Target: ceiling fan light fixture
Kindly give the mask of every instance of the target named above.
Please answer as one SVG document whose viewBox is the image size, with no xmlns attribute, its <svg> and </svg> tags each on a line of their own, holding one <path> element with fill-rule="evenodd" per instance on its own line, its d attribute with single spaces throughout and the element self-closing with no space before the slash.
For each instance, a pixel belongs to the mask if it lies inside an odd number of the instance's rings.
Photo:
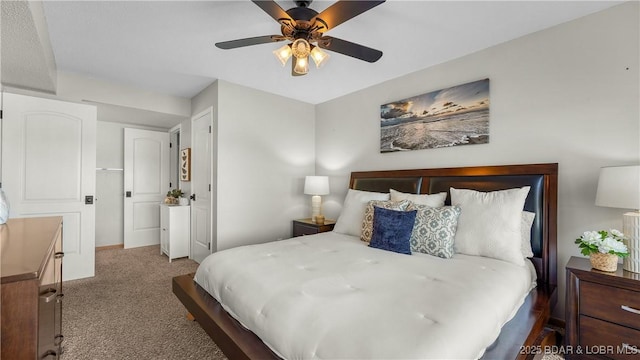
<svg viewBox="0 0 640 360">
<path fill-rule="evenodd" d="M 296 62 L 293 71 L 298 74 L 303 75 L 307 74 L 309 69 L 308 64 L 308 58 L 304 57 L 296 57 L 295 60 Z"/>
<path fill-rule="evenodd" d="M 309 55 L 311 51 L 311 47 L 308 41 L 302 38 L 298 38 L 300 39 L 297 39 L 293 42 L 291 47 L 293 55 L 297 58 L 307 58 Z"/>
<path fill-rule="evenodd" d="M 334 37 L 326 36 L 325 32 L 385 2 L 385 0 L 338 0 L 334 3 L 320 12 L 309 8 L 310 0 L 294 0 L 297 6 L 286 11 L 274 0 L 251 0 L 254 4 L 258 6 L 272 18 L 279 23 L 281 35 L 271 35 L 257 36 L 215 43 L 216 47 L 224 50 L 275 42 L 286 41 L 290 43 L 272 52 L 284 67 L 291 57 L 292 76 L 298 76 L 307 74 L 311 57 L 318 68 L 322 67 L 330 56 L 322 50 L 326 50 L 335 52 L 371 63 L 376 62 L 383 55 L 381 51 Z M 317 48 L 319 43 L 323 49 Z"/>
<path fill-rule="evenodd" d="M 329 59 L 330 55 L 326 52 L 323 51 L 318 47 L 317 46 L 312 49 L 310 53 L 311 57 L 316 65 L 317 68 L 319 68 Z"/>
<path fill-rule="evenodd" d="M 281 47 L 274 51 L 273 52 L 274 56 L 281 62 L 283 66 L 285 66 L 289 58 L 291 58 L 292 54 L 292 50 L 290 44 L 288 44 Z"/>
</svg>

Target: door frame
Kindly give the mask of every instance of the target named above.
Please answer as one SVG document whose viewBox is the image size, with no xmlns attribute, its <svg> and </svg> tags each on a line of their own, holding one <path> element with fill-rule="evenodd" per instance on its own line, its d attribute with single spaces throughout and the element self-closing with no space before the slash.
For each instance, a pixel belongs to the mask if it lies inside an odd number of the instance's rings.
<svg viewBox="0 0 640 360">
<path fill-rule="evenodd" d="M 168 132 L 169 134 L 169 141 L 171 145 L 170 147 L 169 160 L 170 186 L 171 189 L 180 189 L 181 187 L 179 176 L 179 161 L 180 147 L 182 143 L 182 125 L 178 124 L 170 129 Z M 173 139 L 177 133 L 177 143 L 174 143 Z M 175 161 L 175 169 L 172 165 L 172 159 L 176 160 Z M 175 152 L 175 158 L 173 157 Z"/>
<path fill-rule="evenodd" d="M 210 240 L 209 238 L 210 246 L 209 253 L 217 252 L 217 241 L 214 240 L 218 237 L 217 236 L 214 218 L 216 211 L 214 207 L 215 202 L 214 197 L 216 194 L 212 175 L 214 169 L 213 152 L 214 144 L 213 131 L 209 131 L 210 151 L 208 155 L 209 159 L 210 170 L 208 180 L 211 185 L 210 196 L 209 195 L 210 202 L 209 207 L 210 211 L 209 226 Z M 191 127 L 190 136 L 192 150 L 193 152 L 194 137 L 193 124 L 195 120 L 209 114 L 209 123 L 210 129 L 214 129 L 213 105 L 207 108 L 191 117 Z M 189 257 L 190 259 L 194 259 L 193 255 L 194 247 L 192 243 L 195 233 L 193 229 L 194 216 L 191 216 L 190 250 Z M 190 195 L 193 195 L 195 188 L 192 183 L 190 187 Z"/>
</svg>

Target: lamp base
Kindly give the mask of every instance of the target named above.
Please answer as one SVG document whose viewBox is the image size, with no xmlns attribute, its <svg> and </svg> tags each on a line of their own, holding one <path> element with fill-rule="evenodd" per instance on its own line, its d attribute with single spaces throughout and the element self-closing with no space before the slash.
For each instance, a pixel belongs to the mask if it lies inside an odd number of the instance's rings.
<svg viewBox="0 0 640 360">
<path fill-rule="evenodd" d="M 321 215 L 321 196 L 317 195 L 313 195 L 311 199 L 312 207 L 312 212 L 311 219 L 315 224 L 316 220 L 316 216 Z"/>
<path fill-rule="evenodd" d="M 629 252 L 629 256 L 623 258 L 623 269 L 635 273 L 640 273 L 640 211 L 635 212 L 628 212 L 623 215 L 623 232 L 626 238 L 625 243 L 627 246 Z"/>
</svg>

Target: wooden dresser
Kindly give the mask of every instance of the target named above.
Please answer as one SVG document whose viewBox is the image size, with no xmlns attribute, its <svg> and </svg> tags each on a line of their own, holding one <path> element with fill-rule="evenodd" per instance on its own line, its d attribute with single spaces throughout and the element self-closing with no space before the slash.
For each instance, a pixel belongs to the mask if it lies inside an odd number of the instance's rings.
<svg viewBox="0 0 640 360">
<path fill-rule="evenodd" d="M 1 338 L 0 359 L 56 359 L 60 357 L 62 340 L 62 257 L 62 217 L 31 218 L 10 219 L 5 225 L 0 225 L 1 267 Z"/>
<path fill-rule="evenodd" d="M 617 271 L 609 273 L 591 269 L 589 259 L 584 258 L 572 257 L 566 266 L 567 286 L 565 317 L 566 315 L 566 344 L 567 358 L 574 359 L 640 359 L 640 274 L 625 271 L 620 264 Z"/>
</svg>

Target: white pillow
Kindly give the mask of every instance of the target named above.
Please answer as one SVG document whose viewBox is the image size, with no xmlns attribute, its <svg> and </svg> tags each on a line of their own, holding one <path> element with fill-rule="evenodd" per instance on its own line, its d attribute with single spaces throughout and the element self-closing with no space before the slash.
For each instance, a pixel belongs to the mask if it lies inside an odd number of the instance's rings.
<svg viewBox="0 0 640 360">
<path fill-rule="evenodd" d="M 531 258 L 534 256 L 531 245 L 531 230 L 533 223 L 536 214 L 532 212 L 524 211 L 522 212 L 521 229 L 521 238 L 522 242 L 521 245 L 521 249 L 523 257 L 527 258 Z"/>
<path fill-rule="evenodd" d="M 416 204 L 421 205 L 425 205 L 431 207 L 440 207 L 444 206 L 447 195 L 447 193 L 443 192 L 436 194 L 419 194 L 421 195 L 414 194 L 404 193 L 397 191 L 393 189 L 390 189 L 390 197 L 391 201 L 397 201 L 408 200 Z"/>
<path fill-rule="evenodd" d="M 489 192 L 481 192 L 473 190 L 450 188 L 452 205 L 461 207 L 455 239 L 454 248 L 457 253 L 489 257 L 511 262 L 521 266 L 525 265 L 522 250 L 522 214 L 526 197 L 531 187 L 527 187 Z"/>
<path fill-rule="evenodd" d="M 382 193 L 362 191 L 349 189 L 344 202 L 342 211 L 336 222 L 333 231 L 348 235 L 356 236 L 360 238 L 362 234 L 361 229 L 366 207 L 369 201 L 374 200 L 389 200 L 389 193 Z"/>
</svg>

